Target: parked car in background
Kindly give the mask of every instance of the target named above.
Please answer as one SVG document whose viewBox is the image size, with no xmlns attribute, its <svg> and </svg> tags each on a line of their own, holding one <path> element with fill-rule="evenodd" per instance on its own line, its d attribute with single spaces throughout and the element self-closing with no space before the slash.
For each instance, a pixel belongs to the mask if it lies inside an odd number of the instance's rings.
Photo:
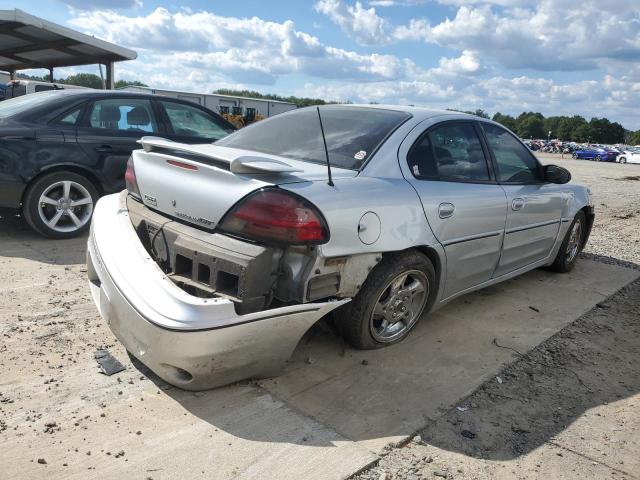
<svg viewBox="0 0 640 480">
<path fill-rule="evenodd" d="M 133 150 L 140 147 L 138 141 L 142 135 L 158 135 L 188 144 L 213 142 L 234 131 L 234 127 L 214 112 L 191 102 L 145 94 L 84 89 L 39 92 L 0 102 L 0 210 L 21 213 L 32 228 L 43 235 L 55 238 L 68 238 L 80 234 L 89 227 L 94 205 L 100 195 L 121 191 L 125 187 L 124 176 L 127 161 Z"/>
<path fill-rule="evenodd" d="M 610 162 L 615 162 L 617 157 L 619 153 L 616 150 L 599 147 L 587 147 L 575 150 L 572 154 L 573 159 L 583 159 L 599 161 Z"/>
<path fill-rule="evenodd" d="M 617 160 L 620 163 L 631 163 L 636 164 L 640 163 L 640 148 L 630 147 L 622 148 Z"/>
<path fill-rule="evenodd" d="M 52 90 L 75 89 L 87 89 L 87 87 L 56 83 L 45 82 L 33 80 L 28 80 L 16 79 L 18 80 L 13 80 L 3 85 L 3 94 L 2 99 L 9 99 L 29 94 Z"/>
<path fill-rule="evenodd" d="M 287 360 L 305 331 L 323 315 L 335 309 L 336 327 L 353 346 L 364 349 L 385 347 L 403 340 L 425 312 L 433 311 L 456 297 L 545 265 L 557 272 L 569 272 L 587 240 L 594 216 L 590 192 L 583 186 L 568 183 L 571 177 L 565 168 L 542 164 L 516 136 L 495 122 L 464 114 L 410 107 L 333 105 L 289 111 L 246 127 L 212 145 L 192 146 L 161 139 L 142 137 L 142 149 L 133 151 L 126 173 L 128 191 L 104 197 L 98 202 L 88 243 L 88 275 L 95 304 L 125 348 L 169 383 L 196 391 L 254 376 L 273 375 Z"/>
</svg>

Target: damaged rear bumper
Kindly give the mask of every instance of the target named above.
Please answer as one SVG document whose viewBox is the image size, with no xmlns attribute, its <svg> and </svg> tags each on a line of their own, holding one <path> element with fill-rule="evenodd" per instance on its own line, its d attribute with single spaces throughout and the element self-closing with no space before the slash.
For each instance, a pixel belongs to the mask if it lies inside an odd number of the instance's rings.
<svg viewBox="0 0 640 480">
<path fill-rule="evenodd" d="M 188 390 L 199 390 L 216 387 L 247 378 L 272 376 L 278 372 L 290 357 L 301 337 L 318 319 L 349 300 L 301 304 L 282 307 L 241 315 L 236 312 L 233 302 L 227 298 L 202 298 L 190 295 L 170 280 L 149 255 L 141 243 L 130 221 L 124 197 L 116 194 L 104 197 L 97 203 L 88 244 L 87 267 L 91 292 L 96 306 L 114 334 L 130 353 L 169 383 Z"/>
</svg>

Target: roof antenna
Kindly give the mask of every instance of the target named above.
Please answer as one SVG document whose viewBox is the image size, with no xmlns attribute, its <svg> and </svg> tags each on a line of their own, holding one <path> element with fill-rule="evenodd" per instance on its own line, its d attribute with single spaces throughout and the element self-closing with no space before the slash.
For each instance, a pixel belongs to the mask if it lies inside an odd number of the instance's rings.
<svg viewBox="0 0 640 480">
<path fill-rule="evenodd" d="M 324 147 L 326 158 L 327 167 L 328 173 L 328 180 L 327 184 L 333 187 L 334 185 L 332 178 L 330 159 L 328 150 L 324 131 L 319 106 L 316 106 L 321 130 Z"/>
</svg>

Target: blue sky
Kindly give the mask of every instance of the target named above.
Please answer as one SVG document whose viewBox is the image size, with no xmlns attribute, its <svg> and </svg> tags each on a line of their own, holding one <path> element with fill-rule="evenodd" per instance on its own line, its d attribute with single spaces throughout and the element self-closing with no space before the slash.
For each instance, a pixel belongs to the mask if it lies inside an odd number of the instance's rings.
<svg viewBox="0 0 640 480">
<path fill-rule="evenodd" d="M 139 59 L 116 66 L 116 78 L 141 80 L 152 86 L 205 92 L 222 87 L 253 89 L 257 91 L 320 97 L 340 101 L 395 103 L 468 109 L 483 108 L 489 112 L 518 113 L 526 109 L 549 114 L 579 114 L 587 117 L 606 116 L 632 129 L 640 129 L 640 11 L 635 0 L 584 0 L 578 3 L 573 0 L 247 0 L 226 1 L 177 0 L 33 0 L 22 7 L 27 12 L 134 49 L 139 53 Z M 97 71 L 96 66 L 60 70 L 59 76 L 79 71 Z M 0 0 L 0 8 L 15 8 L 16 3 Z"/>
</svg>

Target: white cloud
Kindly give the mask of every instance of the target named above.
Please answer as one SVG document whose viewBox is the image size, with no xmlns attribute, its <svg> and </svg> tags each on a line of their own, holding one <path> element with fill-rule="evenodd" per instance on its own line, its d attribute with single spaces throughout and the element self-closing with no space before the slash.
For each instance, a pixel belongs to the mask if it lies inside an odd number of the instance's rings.
<svg viewBox="0 0 640 480">
<path fill-rule="evenodd" d="M 418 71 L 413 62 L 390 55 L 373 54 L 363 54 L 322 44 L 318 38 L 295 29 L 293 22 L 288 20 L 281 23 L 266 21 L 256 17 L 248 18 L 225 17 L 206 12 L 193 13 L 184 11 L 172 13 L 163 8 L 158 8 L 145 16 L 130 17 L 110 11 L 83 12 L 69 23 L 107 40 L 149 53 L 148 60 L 154 63 L 159 70 L 168 68 L 199 69 L 222 73 L 234 81 L 257 84 L 273 84 L 279 76 L 294 73 L 306 74 L 324 78 L 338 78 L 365 81 L 389 79 L 401 79 Z"/>
<path fill-rule="evenodd" d="M 225 17 L 208 12 L 176 11 L 158 8 L 145 15 L 129 16 L 110 11 L 79 11 L 70 23 L 86 32 L 135 49 L 140 53 L 138 61 L 118 63 L 116 77 L 143 81 L 152 86 L 181 90 L 206 91 L 224 87 L 254 88 L 279 93 L 322 97 L 330 100 L 414 104 L 433 107 L 470 109 L 481 108 L 491 112 L 518 113 L 523 110 L 541 111 L 546 114 L 581 114 L 587 117 L 602 115 L 623 122 L 629 128 L 640 128 L 637 106 L 640 102 L 640 67 L 628 62 L 625 54 L 633 56 L 634 48 L 640 48 L 640 40 L 630 24 L 616 13 L 608 14 L 626 36 L 613 46 L 605 33 L 610 27 L 610 20 L 603 20 L 589 35 L 605 43 L 615 55 L 602 61 L 595 55 L 604 55 L 604 47 L 590 44 L 589 38 L 581 37 L 583 12 L 576 13 L 577 27 L 566 20 L 549 19 L 528 9 L 494 10 L 487 5 L 460 7 L 454 17 L 432 27 L 428 21 L 417 19 L 403 26 L 394 27 L 385 21 L 383 29 L 387 39 L 422 41 L 441 44 L 458 52 L 440 59 L 432 68 L 421 68 L 409 59 L 387 54 L 358 52 L 325 44 L 315 36 L 297 29 L 292 21 L 274 22 L 256 18 Z M 520 75 L 512 79 L 502 65 L 524 65 L 534 69 L 550 68 L 559 62 L 570 68 L 586 68 L 593 62 L 600 62 L 607 67 L 599 80 L 564 82 L 550 80 L 544 71 L 539 79 Z M 278 81 L 293 75 L 306 80 L 305 88 L 281 90 Z M 570 0 L 554 0 L 562 9 Z M 621 0 L 611 0 L 615 11 Z M 558 28 L 559 39 L 549 35 Z M 624 50 L 615 53 L 618 45 L 624 45 Z M 581 47 L 579 39 L 588 44 Z"/>
<path fill-rule="evenodd" d="M 640 59 L 640 9 L 636 0 L 583 0 L 578 6 L 574 0 L 439 0 L 439 3 L 457 6 L 456 15 L 434 25 L 425 18 L 414 18 L 405 24 L 395 25 L 377 14 L 374 8 L 364 9 L 358 1 L 353 6 L 343 0 L 321 0 L 315 6 L 360 43 L 370 45 L 404 41 L 422 41 L 461 51 L 475 51 L 484 59 L 506 68 L 515 69 L 575 71 L 600 68 L 601 62 L 617 61 L 636 62 Z M 375 0 L 368 5 L 387 6 L 409 3 L 395 0 Z"/>
<path fill-rule="evenodd" d="M 314 6 L 315 10 L 326 15 L 346 33 L 361 45 L 378 45 L 386 43 L 390 40 L 386 32 L 388 26 L 387 21 L 380 17 L 376 13 L 375 8 L 364 8 L 358 0 L 353 6 L 344 4 L 339 0 L 318 0 Z"/>
</svg>

